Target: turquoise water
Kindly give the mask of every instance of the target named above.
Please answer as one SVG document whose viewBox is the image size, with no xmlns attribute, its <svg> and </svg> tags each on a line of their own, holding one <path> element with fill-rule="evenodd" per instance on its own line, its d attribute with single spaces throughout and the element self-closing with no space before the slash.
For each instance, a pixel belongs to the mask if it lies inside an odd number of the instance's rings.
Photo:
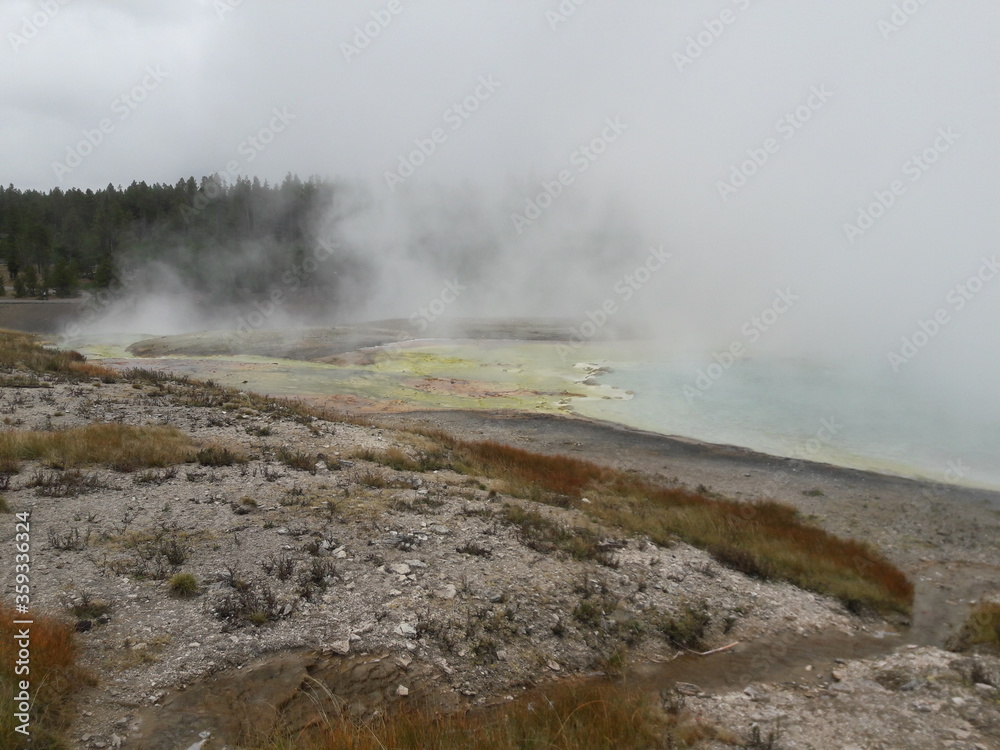
<svg viewBox="0 0 1000 750">
<path fill-rule="evenodd" d="M 785 358 L 745 358 L 705 373 L 713 377 L 698 381 L 699 371 L 707 372 L 710 359 L 701 354 L 657 353 L 641 342 L 589 343 L 568 349 L 551 343 L 508 341 L 426 341 L 388 348 L 376 365 L 345 367 L 254 357 L 191 357 L 167 361 L 170 369 L 274 394 L 341 394 L 400 401 L 412 407 L 565 410 L 662 434 L 745 447 L 761 452 L 950 483 L 1000 489 L 1000 402 L 964 396 L 961 387 L 946 388 L 887 369 L 863 374 L 835 362 Z M 523 390 L 485 397 L 474 389 L 464 394 L 419 389 L 423 376 L 475 383 L 490 393 L 504 385 Z M 97 342 L 76 342 L 78 350 L 97 358 L 126 356 L 122 341 L 108 339 Z"/>
<path fill-rule="evenodd" d="M 688 437 L 709 442 L 738 445 L 774 455 L 787 456 L 952 483 L 1000 489 L 1000 421 L 994 405 L 962 401 L 960 394 L 940 394 L 922 384 L 888 373 L 863 376 L 835 364 L 789 359 L 738 360 L 714 380 L 702 380 L 705 390 L 696 387 L 697 372 L 705 369 L 705 360 L 660 358 L 654 361 L 606 361 L 613 371 L 598 376 L 598 381 L 633 393 L 630 400 L 577 401 L 572 407 L 582 415 L 617 422 L 658 433 Z"/>
</svg>

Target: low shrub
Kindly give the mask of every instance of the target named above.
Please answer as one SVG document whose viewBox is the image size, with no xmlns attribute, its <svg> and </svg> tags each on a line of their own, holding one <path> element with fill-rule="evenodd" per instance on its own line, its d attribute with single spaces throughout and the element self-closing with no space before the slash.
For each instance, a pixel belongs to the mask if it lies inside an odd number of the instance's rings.
<svg viewBox="0 0 1000 750">
<path fill-rule="evenodd" d="M 979 648 L 1000 653 L 1000 602 L 981 601 L 974 606 L 958 632 L 948 640 L 947 647 L 950 650 L 961 652 Z"/>
<path fill-rule="evenodd" d="M 199 590 L 198 582 L 194 575 L 187 573 L 178 573 L 171 576 L 168 582 L 168 589 L 172 595 L 182 598 L 190 598 L 196 596 Z"/>
</svg>

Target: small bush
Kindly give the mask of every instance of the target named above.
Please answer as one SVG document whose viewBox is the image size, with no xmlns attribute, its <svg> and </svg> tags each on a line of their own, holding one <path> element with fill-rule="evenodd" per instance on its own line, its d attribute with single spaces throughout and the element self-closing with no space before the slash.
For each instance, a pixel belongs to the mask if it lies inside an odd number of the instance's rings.
<svg viewBox="0 0 1000 750">
<path fill-rule="evenodd" d="M 995 602 L 981 601 L 973 607 L 958 633 L 948 640 L 947 646 L 949 650 L 961 652 L 971 650 L 977 647 L 996 652 L 1000 652 L 1000 603 Z"/>
<path fill-rule="evenodd" d="M 358 476 L 358 482 L 363 485 L 374 488 L 385 488 L 390 486 L 390 482 L 380 473 L 373 471 L 365 471 Z"/>
<path fill-rule="evenodd" d="M 78 470 L 71 470 L 47 473 L 38 469 L 24 487 L 35 489 L 36 495 L 44 497 L 53 497 L 57 498 L 74 497 L 104 488 L 97 474 L 86 474 Z"/>
<path fill-rule="evenodd" d="M 599 602 L 591 599 L 584 599 L 578 603 L 573 612 L 573 617 L 580 623 L 592 629 L 596 629 L 600 627 L 602 618 L 604 613 Z"/>
<path fill-rule="evenodd" d="M 227 622 L 234 627 L 240 627 L 249 624 L 259 627 L 269 622 L 273 622 L 282 619 L 284 610 L 269 586 L 265 583 L 256 584 L 240 580 L 238 586 L 234 585 L 234 592 L 224 596 L 216 602 L 213 609 L 217 618 Z"/>
<path fill-rule="evenodd" d="M 568 527 L 551 520 L 536 511 L 525 509 L 518 505 L 507 504 L 501 517 L 506 523 L 518 527 L 520 540 L 526 546 L 536 551 L 547 554 L 557 551 L 563 552 L 578 560 L 591 560 L 610 567 L 615 567 L 614 557 L 601 547 L 599 537 L 588 529 Z"/>
<path fill-rule="evenodd" d="M 71 608 L 73 615 L 79 620 L 94 620 L 106 614 L 110 611 L 111 607 L 109 603 L 101 599 L 93 599 L 90 595 L 85 593 L 81 597 L 79 602 Z"/>
<path fill-rule="evenodd" d="M 273 574 L 281 581 L 287 581 L 295 571 L 295 560 L 287 555 L 283 554 L 278 557 L 271 556 L 260 563 L 265 573 L 269 575 Z"/>
<path fill-rule="evenodd" d="M 246 457 L 239 454 L 226 447 L 213 444 L 199 450 L 195 457 L 197 462 L 203 466 L 215 467 L 246 463 L 247 461 Z"/>
<path fill-rule="evenodd" d="M 711 621 L 711 617 L 708 611 L 707 603 L 703 602 L 699 605 L 685 604 L 682 612 L 675 616 L 664 614 L 660 616 L 655 625 L 663 637 L 676 647 L 691 650 L 700 650 L 703 646 L 703 640 Z"/>
<path fill-rule="evenodd" d="M 290 468 L 303 471 L 309 471 L 315 473 L 317 460 L 315 456 L 299 451 L 295 451 L 282 447 L 277 453 L 278 460 Z"/>
<path fill-rule="evenodd" d="M 170 578 L 168 584 L 168 588 L 171 594 L 181 598 L 189 598 L 193 597 L 198 593 L 199 587 L 195 576 L 189 573 L 177 573 Z"/>
<path fill-rule="evenodd" d="M 178 472 L 176 467 L 172 467 L 161 471 L 149 470 L 145 471 L 135 476 L 132 481 L 136 484 L 151 484 L 160 485 L 177 477 Z"/>
</svg>

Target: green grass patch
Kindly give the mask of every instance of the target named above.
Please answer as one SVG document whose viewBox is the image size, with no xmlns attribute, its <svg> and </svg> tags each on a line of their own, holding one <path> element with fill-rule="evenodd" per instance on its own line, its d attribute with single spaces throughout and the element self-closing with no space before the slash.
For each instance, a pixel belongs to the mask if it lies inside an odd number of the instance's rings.
<svg viewBox="0 0 1000 750">
<path fill-rule="evenodd" d="M 187 573 L 176 573 L 168 580 L 168 589 L 172 595 L 182 598 L 190 598 L 196 596 L 199 590 L 198 582 L 194 575 Z"/>
<path fill-rule="evenodd" d="M 527 509 L 515 504 L 506 504 L 500 517 L 503 521 L 518 528 L 520 541 L 531 549 L 546 554 L 558 551 L 567 554 L 574 559 L 595 561 L 607 565 L 614 565 L 611 556 L 599 546 L 600 539 L 593 531 L 584 528 L 567 526 L 553 521 L 537 511 Z"/>
</svg>

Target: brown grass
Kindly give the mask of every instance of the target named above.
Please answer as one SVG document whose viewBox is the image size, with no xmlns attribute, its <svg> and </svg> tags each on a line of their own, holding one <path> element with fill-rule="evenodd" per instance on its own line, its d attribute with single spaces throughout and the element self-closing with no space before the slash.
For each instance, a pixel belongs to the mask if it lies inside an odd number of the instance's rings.
<svg viewBox="0 0 1000 750">
<path fill-rule="evenodd" d="M 0 712 L 0 749 L 27 747 L 24 736 L 13 730 L 20 723 L 15 721 L 10 698 L 16 693 L 15 686 L 26 677 L 15 673 L 19 645 L 12 638 L 23 627 L 30 627 L 30 691 L 33 701 L 31 712 L 31 748 L 65 748 L 60 738 L 67 728 L 72 716 L 72 694 L 84 685 L 93 684 L 93 679 L 75 664 L 77 654 L 72 624 L 61 620 L 36 614 L 28 616 L 16 614 L 9 605 L 3 603 L 0 607 L 0 695 L 4 696 L 4 710 Z M 29 626 L 13 625 L 14 619 L 31 619 L 34 623 Z"/>
<path fill-rule="evenodd" d="M 258 749 L 345 750 L 633 750 L 673 747 L 684 748 L 715 734 L 711 728 L 694 724 L 666 714 L 653 701 L 649 694 L 619 684 L 568 681 L 529 693 L 517 700 L 489 709 L 446 715 L 428 711 L 397 711 L 361 725 L 339 716 L 324 718 L 298 733 L 276 732 L 268 738 L 244 744 Z M 668 736 L 672 736 L 673 744 L 668 746 Z"/>
<path fill-rule="evenodd" d="M 800 587 L 836 597 L 853 611 L 908 612 L 912 605 L 913 587 L 904 574 L 863 541 L 840 538 L 804 521 L 794 508 L 774 502 L 743 503 L 682 489 L 664 487 L 631 474 L 570 457 L 538 454 L 494 442 L 466 442 L 438 432 L 426 434 L 450 449 L 454 469 L 501 480 L 510 493 L 564 507 L 567 497 L 577 499 L 586 496 L 591 502 L 577 507 L 599 522 L 635 534 L 645 535 L 658 544 L 667 545 L 678 539 L 707 550 L 722 563 L 755 577 L 788 581 Z"/>
<path fill-rule="evenodd" d="M 26 372 L 38 375 L 57 374 L 72 380 L 79 380 L 97 378 L 110 383 L 119 378 L 118 373 L 112 369 L 88 363 L 83 355 L 76 352 L 45 348 L 39 345 L 34 335 L 10 331 L 0 331 L 0 372 L 6 372 L 13 376 Z"/>
<path fill-rule="evenodd" d="M 87 465 L 108 465 L 119 471 L 132 471 L 140 468 L 163 467 L 188 461 L 194 453 L 192 440 L 175 428 L 166 426 L 132 426 L 113 423 L 98 423 L 60 431 L 40 431 L 18 430 L 0 432 L 0 465 L 16 469 L 18 461 L 37 460 L 51 468 L 64 469 Z"/>
</svg>

